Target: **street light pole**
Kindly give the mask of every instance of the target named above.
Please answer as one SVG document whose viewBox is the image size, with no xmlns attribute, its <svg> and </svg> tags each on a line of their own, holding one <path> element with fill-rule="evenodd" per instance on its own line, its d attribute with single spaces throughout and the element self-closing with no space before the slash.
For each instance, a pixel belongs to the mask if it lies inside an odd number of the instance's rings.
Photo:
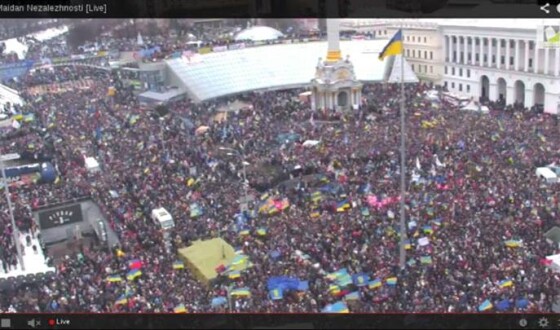
<svg viewBox="0 0 560 330">
<path fill-rule="evenodd" d="M 242 146 L 240 151 L 237 150 L 232 148 L 226 147 L 221 147 L 218 149 L 222 150 L 231 152 L 227 154 L 231 156 L 236 156 L 240 158 L 241 159 L 242 167 L 243 188 L 244 194 L 244 203 L 248 203 L 248 184 L 247 180 L 246 167 L 245 154 L 244 147 Z M 242 207 L 243 203 L 240 203 L 240 212 L 244 211 Z"/>
<path fill-rule="evenodd" d="M 0 158 L 0 164 L 4 186 L 5 195 L 8 205 L 9 213 L 11 222 L 12 230 L 12 235 L 14 243 L 15 244 L 19 263 L 23 272 L 25 269 L 19 238 L 19 231 L 15 223 L 15 219 L 13 213 L 13 209 L 11 201 L 10 193 L 9 192 L 8 181 L 6 177 L 5 168 L 5 161 L 12 159 L 19 158 L 19 156 L 15 157 L 15 155 L 2 155 Z"/>
</svg>

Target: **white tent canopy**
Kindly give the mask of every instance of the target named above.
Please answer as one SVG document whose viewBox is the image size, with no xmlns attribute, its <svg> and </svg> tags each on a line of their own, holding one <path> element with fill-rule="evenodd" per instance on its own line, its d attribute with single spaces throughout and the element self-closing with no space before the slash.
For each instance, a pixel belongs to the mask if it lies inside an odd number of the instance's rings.
<svg viewBox="0 0 560 330">
<path fill-rule="evenodd" d="M 282 44 L 248 48 L 200 55 L 201 61 L 195 64 L 190 63 L 184 58 L 165 60 L 169 70 L 178 79 L 177 83 L 189 93 L 190 98 L 196 102 L 200 102 L 219 97 L 257 90 L 272 90 L 307 87 L 315 75 L 318 58 L 326 56 L 327 50 L 327 42 L 309 42 L 308 43 Z M 361 41 L 341 41 L 340 45 L 343 56 L 349 56 L 354 68 L 358 80 L 369 82 L 379 82 L 387 80 L 387 76 L 400 77 L 400 60 L 393 61 L 386 59 L 382 61 L 378 60 L 378 54 L 386 44 L 388 40 L 365 40 Z M 417 82 L 418 79 L 405 59 L 404 82 Z"/>
<path fill-rule="evenodd" d="M 489 112 L 489 108 L 486 106 L 482 105 L 478 105 L 473 101 L 472 101 L 468 103 L 468 104 L 461 108 L 461 110 L 469 111 L 473 111 L 477 112 L 479 111 L 485 113 Z"/>
<path fill-rule="evenodd" d="M 275 40 L 283 36 L 281 32 L 275 29 L 265 26 L 255 26 L 246 29 L 240 32 L 235 36 L 235 40 L 238 41 L 242 40 L 261 41 Z"/>
</svg>

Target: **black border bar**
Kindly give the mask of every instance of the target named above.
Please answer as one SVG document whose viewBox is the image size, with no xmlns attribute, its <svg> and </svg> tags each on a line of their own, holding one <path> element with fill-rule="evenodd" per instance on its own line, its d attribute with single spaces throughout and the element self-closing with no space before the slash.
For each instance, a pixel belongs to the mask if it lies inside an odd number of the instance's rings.
<svg viewBox="0 0 560 330">
<path fill-rule="evenodd" d="M 1 314 L 0 319 L 10 319 L 11 329 L 258 329 L 269 328 L 342 329 L 484 329 L 558 329 L 560 322 L 560 314 L 61 314 L 57 315 L 37 314 Z M 49 320 L 54 320 L 55 326 L 49 325 Z"/>
<path fill-rule="evenodd" d="M 202 18 L 406 18 L 541 18 L 560 19 L 560 13 L 557 8 L 560 0 L 177 0 L 170 1 L 154 0 L 3 0 L 0 4 L 0 18 Z M 549 4 L 548 13 L 540 8 L 543 1 Z"/>
</svg>

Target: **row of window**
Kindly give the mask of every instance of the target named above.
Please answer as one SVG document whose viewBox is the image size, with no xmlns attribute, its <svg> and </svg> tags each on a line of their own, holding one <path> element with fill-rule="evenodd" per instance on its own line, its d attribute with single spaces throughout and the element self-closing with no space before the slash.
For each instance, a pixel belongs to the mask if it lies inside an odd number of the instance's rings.
<svg viewBox="0 0 560 330">
<path fill-rule="evenodd" d="M 410 58 L 421 58 L 426 59 L 433 60 L 433 51 L 425 51 L 423 52 L 424 56 L 422 58 L 422 51 L 420 50 L 416 51 L 415 49 L 406 49 L 406 56 Z M 429 59 L 428 57 L 429 54 Z"/>
<path fill-rule="evenodd" d="M 459 55 L 459 61 L 457 61 L 457 53 L 458 52 L 454 51 L 452 57 L 452 61 L 454 62 L 458 62 L 462 63 L 464 60 L 464 52 L 460 52 Z M 501 65 L 505 65 L 506 58 L 507 57 L 502 55 L 500 58 L 500 63 Z M 496 64 L 496 60 L 497 56 L 496 55 L 492 55 L 491 61 L 491 65 L 492 65 Z M 514 56 L 510 56 L 509 59 L 509 65 L 512 66 L 514 65 Z M 484 53 L 483 58 L 484 63 L 488 63 L 488 55 Z M 479 54 L 475 54 L 475 63 L 479 63 L 480 58 Z M 472 58 L 472 54 L 468 53 L 467 57 L 467 61 L 470 62 Z M 529 62 L 529 66 L 531 69 L 532 65 L 532 60 L 530 57 Z"/>
<path fill-rule="evenodd" d="M 415 65 L 411 63 L 411 67 L 414 72 L 419 73 L 428 73 L 428 69 L 430 74 L 433 74 L 433 66 L 423 65 L 419 65 L 416 67 L 417 69 L 415 70 Z"/>
<path fill-rule="evenodd" d="M 423 37 L 423 43 L 427 43 L 427 37 L 414 36 L 406 35 L 405 36 L 405 41 L 410 42 L 416 42 L 421 43 Z"/>
<path fill-rule="evenodd" d="M 464 46 L 464 42 L 458 44 L 456 40 L 451 42 L 451 47 L 455 47 L 459 46 L 460 47 Z M 500 47 L 505 48 L 507 48 L 508 44 L 507 46 L 506 40 L 500 39 L 501 42 Z M 515 41 L 513 40 L 509 40 L 509 45 L 510 49 L 514 49 L 515 45 Z M 491 39 L 492 41 L 492 45 L 493 47 L 497 47 L 498 41 L 497 39 Z M 532 50 L 534 49 L 534 42 L 529 41 L 529 49 Z M 480 46 L 480 39 L 476 37 L 475 42 L 475 46 Z M 483 41 L 483 46 L 488 46 L 488 39 L 484 38 Z M 467 45 L 472 45 L 472 41 L 471 38 L 468 38 Z"/>
<path fill-rule="evenodd" d="M 470 78 L 471 74 L 471 70 L 470 69 L 466 69 L 466 77 L 469 78 Z M 456 69 L 455 67 L 451 67 L 451 74 L 453 77 L 456 73 Z M 458 72 L 460 77 L 463 77 L 463 68 L 458 68 Z M 445 74 L 448 74 L 448 70 L 449 71 L 447 66 L 445 66 Z"/>
<path fill-rule="evenodd" d="M 463 91 L 463 85 L 462 83 L 458 83 L 458 91 L 461 92 Z M 470 86 L 469 84 L 465 84 L 465 89 L 467 93 L 470 93 Z M 455 82 L 451 82 L 451 89 L 455 89 Z M 444 87 L 448 88 L 448 82 L 446 81 L 444 81 Z"/>
</svg>

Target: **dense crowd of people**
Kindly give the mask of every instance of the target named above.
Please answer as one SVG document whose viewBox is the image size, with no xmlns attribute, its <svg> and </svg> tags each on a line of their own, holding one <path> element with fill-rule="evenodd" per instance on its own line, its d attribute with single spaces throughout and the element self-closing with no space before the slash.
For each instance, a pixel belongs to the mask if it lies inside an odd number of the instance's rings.
<svg viewBox="0 0 560 330">
<path fill-rule="evenodd" d="M 193 104 L 185 100 L 168 105 L 168 114 L 144 108 L 124 88 L 109 97 L 108 87 L 116 85 L 116 76 L 100 71 L 92 88 L 27 97 L 24 112 L 36 115 L 33 123 L 3 130 L 0 152 L 50 155 L 60 174 L 56 183 L 13 187 L 11 191 L 17 225 L 22 232 L 38 232 L 32 216 L 33 208 L 89 195 L 99 206 L 121 242 L 116 251 L 97 246 L 83 246 L 80 255 L 58 260 L 55 278 L 7 289 L 0 295 L 0 310 L 23 312 L 171 312 L 182 303 L 189 312 L 318 312 L 357 290 L 359 298 L 346 302 L 351 312 L 476 312 L 487 299 L 496 311 L 507 300 L 510 311 L 550 311 L 557 295 L 556 276 L 542 260 L 557 250 L 542 235 L 558 223 L 559 196 L 554 186 L 543 184 L 534 174 L 535 167 L 558 161 L 556 123 L 549 115 L 517 111 L 494 111 L 484 114 L 462 111 L 448 103 L 424 99 L 425 85 L 412 83 L 406 87 L 407 131 L 407 249 L 406 268 L 399 268 L 399 86 L 376 84 L 363 87 L 368 101 L 359 111 L 334 116 L 329 110 L 312 113 L 308 105 L 297 99 L 298 91 L 252 93 L 239 97 L 251 107 L 229 114 L 225 120 L 215 120 L 218 107 L 237 98 Z M 200 283 L 188 268 L 174 269 L 178 249 L 198 240 L 219 236 L 247 255 L 253 265 L 234 279 L 222 276 L 208 287 Z M 0 220 L 3 225 L 0 256 L 5 271 L 17 264 L 7 206 L 2 198 Z M 272 300 L 266 283 L 272 276 L 286 276 L 308 281 L 308 290 L 285 292 L 281 300 Z M 363 274 L 383 282 L 380 287 L 351 284 L 333 290 L 330 274 L 344 268 L 351 274 Z M 171 250 L 159 227 L 149 219 L 151 210 L 163 206 L 175 218 L 175 227 L 169 232 Z M 57 68 L 46 76 L 26 77 L 22 84 L 80 78 L 84 73 Z M 272 215 L 259 212 L 262 194 L 288 200 L 291 206 Z M 142 260 L 142 275 L 131 281 L 107 282 L 109 275 L 125 278 L 132 258 Z M 235 288 L 248 288 L 250 295 L 231 297 L 231 306 L 211 304 L 214 297 L 225 297 Z M 240 193 L 246 186 L 253 200 L 239 225 Z M 84 156 L 94 156 L 103 170 L 92 174 L 84 168 Z M 247 183 L 244 187 L 241 159 L 222 149 L 237 150 L 247 164 Z M 197 217 L 189 216 L 194 203 L 204 211 Z M 303 146 L 306 140 L 320 141 L 316 146 Z M 384 280 L 395 276 L 396 284 L 387 285 Z M 126 291 L 126 303 L 117 302 Z"/>
</svg>

